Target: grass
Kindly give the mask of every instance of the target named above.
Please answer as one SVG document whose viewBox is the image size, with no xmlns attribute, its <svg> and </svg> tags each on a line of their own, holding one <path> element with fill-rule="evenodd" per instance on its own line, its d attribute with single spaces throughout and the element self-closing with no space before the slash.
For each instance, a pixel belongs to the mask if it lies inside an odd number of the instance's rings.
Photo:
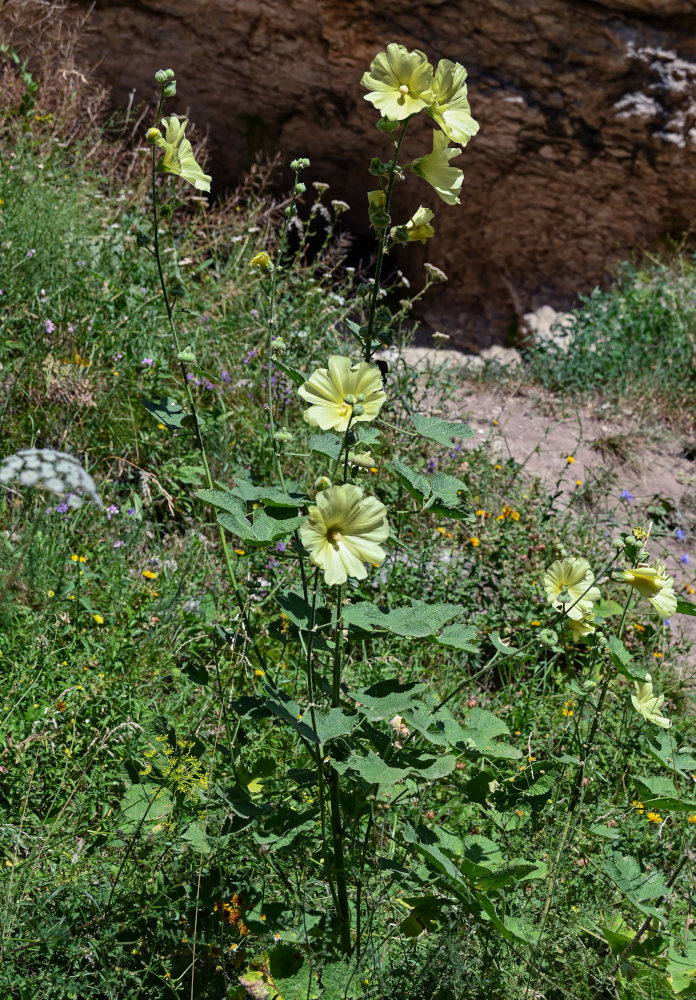
<svg viewBox="0 0 696 1000">
<path fill-rule="evenodd" d="M 310 373 L 334 353 L 358 354 L 350 325 L 367 323 L 364 277 L 343 269 L 340 219 L 323 192 L 308 191 L 300 204 L 308 241 L 285 241 L 285 210 L 300 191 L 274 201 L 261 166 L 230 199 L 208 209 L 172 180 L 158 188 L 173 217 L 162 225 L 162 253 L 180 337 L 198 360 L 188 371 L 215 484 L 248 490 L 238 529 L 227 533 L 232 574 L 220 547 L 215 507 L 191 426 L 170 426 L 171 400 L 188 405 L 157 285 L 146 187 L 134 173 L 106 175 L 79 152 L 47 141 L 39 88 L 4 124 L 0 189 L 8 265 L 0 304 L 3 456 L 31 444 L 72 452 L 94 476 L 105 505 L 65 509 L 60 498 L 10 482 L 0 492 L 0 563 L 6 593 L 0 607 L 1 980 L 8 996 L 21 998 L 298 997 L 399 999 L 653 997 L 690 996 L 696 964 L 689 929 L 693 875 L 693 680 L 688 647 L 638 594 L 611 576 L 611 567 L 635 564 L 643 544 L 630 530 L 651 523 L 650 560 L 675 536 L 688 548 L 696 527 L 695 512 L 668 507 L 624 516 L 581 490 L 562 508 L 544 486 L 454 425 L 414 424 L 412 416 L 442 409 L 457 387 L 452 372 L 391 366 L 381 419 L 358 430 L 375 463 L 354 476 L 387 507 L 391 530 L 385 561 L 344 590 L 313 588 L 314 568 L 306 564 L 307 599 L 299 569 L 304 552 L 288 530 L 262 546 L 251 541 L 250 525 L 308 509 L 342 442 L 306 426 L 293 372 Z M 663 328 L 689 335 L 687 257 L 680 272 L 660 270 L 661 291 L 636 274 L 582 305 L 569 355 L 534 355 L 532 374 L 559 391 L 582 371 L 595 392 L 689 400 L 688 382 L 676 383 L 651 325 L 659 299 Z M 592 636 L 572 642 L 543 590 L 545 572 L 554 559 L 587 557 L 602 590 Z M 269 317 L 287 345 L 273 371 L 274 427 L 288 426 L 293 440 L 272 445 L 266 403 Z M 674 728 L 652 726 L 632 706 L 636 683 L 649 670 Z M 280 265 L 276 287 L 249 262 L 263 249 Z M 348 941 L 339 897 L 343 877 L 349 901 Z M 686 566 L 676 585 L 686 599 L 694 585 Z M 610 436 L 605 446 L 620 455 L 624 441 Z M 407 337 L 408 317 L 394 334 Z"/>
</svg>

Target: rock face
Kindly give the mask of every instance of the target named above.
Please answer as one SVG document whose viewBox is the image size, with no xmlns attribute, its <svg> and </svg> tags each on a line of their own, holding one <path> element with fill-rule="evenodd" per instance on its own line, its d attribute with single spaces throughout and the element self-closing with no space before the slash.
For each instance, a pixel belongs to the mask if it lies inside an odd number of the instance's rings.
<svg viewBox="0 0 696 1000">
<path fill-rule="evenodd" d="M 375 54 L 391 40 L 425 51 L 433 63 L 445 56 L 468 67 L 470 104 L 482 128 L 456 162 L 466 172 L 461 206 L 445 206 L 425 183 L 412 176 L 398 188 L 395 217 L 405 219 L 420 201 L 436 210 L 436 238 L 426 249 L 407 247 L 398 263 L 418 281 L 425 258 L 443 268 L 451 280 L 425 301 L 425 319 L 464 346 L 484 346 L 498 340 L 525 313 L 546 304 L 566 309 L 576 294 L 606 280 L 608 265 L 668 233 L 686 230 L 696 217 L 696 6 L 692 0 L 423 0 L 416 5 L 393 0 L 185 0 L 96 0 L 85 40 L 85 58 L 100 60 L 98 75 L 112 87 L 114 103 L 124 106 L 133 87 L 136 101 L 153 97 L 153 71 L 165 65 L 175 69 L 182 101 L 169 103 L 168 110 L 188 111 L 197 124 L 208 127 L 213 151 L 209 167 L 219 187 L 239 176 L 257 149 L 281 150 L 286 161 L 303 154 L 313 161 L 309 178 L 330 182 L 330 196 L 352 204 L 346 223 L 357 232 L 367 232 L 366 192 L 370 156 L 389 156 L 388 139 L 375 129 L 376 112 L 363 98 L 359 80 Z M 406 159 L 431 150 L 430 129 L 424 121 L 407 137 Z M 70 0 L 67 8 L 85 13 L 87 0 Z"/>
</svg>

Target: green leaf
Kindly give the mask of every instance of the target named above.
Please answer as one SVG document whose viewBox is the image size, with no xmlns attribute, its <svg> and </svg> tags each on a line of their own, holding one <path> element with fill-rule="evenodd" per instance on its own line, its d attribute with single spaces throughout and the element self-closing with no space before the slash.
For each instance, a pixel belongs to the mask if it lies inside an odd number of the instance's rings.
<svg viewBox="0 0 696 1000">
<path fill-rule="evenodd" d="M 230 492 L 248 504 L 258 503 L 262 501 L 264 505 L 271 506 L 298 508 L 305 505 L 310 499 L 303 493 L 289 493 L 270 485 L 255 485 L 239 476 L 235 476 L 235 485 Z"/>
<path fill-rule="evenodd" d="M 616 635 L 611 635 L 608 640 L 608 645 L 610 658 L 619 673 L 634 680 L 645 680 L 647 673 L 645 668 L 633 662 L 633 658 L 630 652 L 626 648 L 622 641 Z"/>
<path fill-rule="evenodd" d="M 694 811 L 696 807 L 696 800 L 687 796 L 680 795 L 671 778 L 664 776 L 641 776 L 635 778 L 634 782 L 646 809 L 670 811 Z"/>
<path fill-rule="evenodd" d="M 621 835 L 620 831 L 616 828 L 612 828 L 600 823 L 595 823 L 590 826 L 589 830 L 589 834 L 613 841 L 618 839 Z"/>
<path fill-rule="evenodd" d="M 474 642 L 476 635 L 476 628 L 472 625 L 454 624 L 446 627 L 436 639 L 436 642 L 443 646 L 470 652 L 476 652 L 479 648 Z"/>
<path fill-rule="evenodd" d="M 471 507 L 467 500 L 469 493 L 468 487 L 461 480 L 444 473 L 436 473 L 430 482 L 431 497 L 426 506 L 440 516 L 456 519 L 461 519 L 471 515 Z"/>
<path fill-rule="evenodd" d="M 659 899 L 669 891 L 661 873 L 656 870 L 646 873 L 642 871 L 638 861 L 629 856 L 614 852 L 611 857 L 603 859 L 600 867 L 609 878 L 622 892 L 629 903 L 646 916 L 654 917 L 660 921 L 663 917 L 662 911 L 648 904 L 652 900 Z"/>
<path fill-rule="evenodd" d="M 646 735 L 648 753 L 670 771 L 676 771 L 686 777 L 688 772 L 696 770 L 696 751 L 691 748 L 677 749 L 674 744 L 674 736 L 663 730 L 654 731 L 650 730 Z"/>
<path fill-rule="evenodd" d="M 513 646 L 509 645 L 509 640 L 503 641 L 497 632 L 493 632 L 490 637 L 492 643 L 498 652 L 500 652 L 507 656 L 518 656 L 523 655 L 520 650 Z"/>
<path fill-rule="evenodd" d="M 352 966 L 342 960 L 338 960 L 324 967 L 320 975 L 323 988 L 321 1000 L 356 1000 L 363 995 L 363 990 L 357 970 Z"/>
<path fill-rule="evenodd" d="M 311 451 L 324 455 L 333 461 L 337 460 L 340 454 L 342 447 L 342 439 L 337 438 L 334 434 L 329 433 L 313 434 L 309 440 L 309 447 Z"/>
<path fill-rule="evenodd" d="M 218 490 L 200 489 L 196 491 L 196 496 L 212 506 L 245 519 L 246 512 L 244 504 L 240 499 L 228 490 Z"/>
<path fill-rule="evenodd" d="M 337 706 L 326 711 L 315 710 L 314 718 L 315 728 L 320 744 L 348 735 L 353 730 L 360 720 L 356 713 L 349 713 Z M 306 716 L 311 722 L 311 714 Z"/>
<path fill-rule="evenodd" d="M 141 836 L 152 835 L 165 832 L 165 825 L 173 810 L 173 801 L 170 791 L 150 783 L 132 784 L 127 788 L 121 802 L 121 811 L 118 817 L 118 826 L 126 832 L 132 835 L 140 825 Z"/>
<path fill-rule="evenodd" d="M 370 633 L 375 627 L 400 636 L 421 637 L 434 635 L 441 627 L 465 611 L 464 605 L 437 603 L 430 604 L 416 599 L 411 599 L 411 605 L 391 610 L 381 608 L 368 602 L 361 602 L 347 606 L 344 611 L 344 621 Z"/>
<path fill-rule="evenodd" d="M 696 995 L 696 940 L 692 937 L 688 942 L 685 956 L 674 947 L 670 947 L 667 958 L 668 968 L 668 981 L 674 993 L 679 994 L 689 990 L 691 995 Z"/>
<path fill-rule="evenodd" d="M 206 687 L 209 683 L 209 677 L 207 669 L 204 664 L 196 664 L 189 662 L 184 665 L 181 669 L 183 674 L 194 683 Z"/>
<path fill-rule="evenodd" d="M 141 400 L 142 404 L 152 415 L 157 421 L 163 424 L 170 430 L 177 429 L 181 429 L 183 420 L 190 415 L 184 410 L 176 400 L 166 397 L 161 397 L 159 401 L 150 401 L 146 399 Z"/>
<path fill-rule="evenodd" d="M 603 598 L 594 603 L 593 610 L 596 616 L 603 619 L 617 615 L 622 614 L 623 610 L 623 606 L 617 602 L 609 599 L 603 599 Z"/>
<path fill-rule="evenodd" d="M 410 414 L 411 420 L 417 432 L 426 438 L 448 447 L 454 446 L 457 439 L 465 439 L 474 437 L 473 432 L 469 426 L 462 422 L 454 422 L 446 421 L 438 417 L 429 417 L 419 414 Z"/>
<path fill-rule="evenodd" d="M 279 360 L 278 358 L 274 357 L 273 362 L 274 366 L 281 370 L 284 374 L 290 378 L 296 385 L 301 386 L 307 380 L 307 376 L 302 372 Z"/>
<path fill-rule="evenodd" d="M 268 507 L 255 510 L 253 516 L 253 526 L 254 538 L 249 540 L 252 544 L 267 545 L 279 539 L 284 538 L 293 533 L 302 524 L 302 517 L 295 515 L 292 509 L 285 507 Z M 219 515 L 219 518 L 226 515 Z"/>
<path fill-rule="evenodd" d="M 392 465 L 400 482 L 419 502 L 422 506 L 430 495 L 431 491 L 429 478 L 424 474 L 409 467 L 398 458 L 392 459 Z"/>
<path fill-rule="evenodd" d="M 370 750 L 366 756 L 361 756 L 356 753 L 351 753 L 345 761 L 332 758 L 331 763 L 338 773 L 353 778 L 357 777 L 370 784 L 391 786 L 407 777 L 410 771 L 409 767 L 392 767 Z"/>
<path fill-rule="evenodd" d="M 677 604 L 676 613 L 689 615 L 693 616 L 696 615 L 696 605 L 686 600 L 680 596 L 677 596 Z"/>
<path fill-rule="evenodd" d="M 402 684 L 396 679 L 385 679 L 366 688 L 350 693 L 349 697 L 359 703 L 358 711 L 372 721 L 379 721 L 391 719 L 395 714 L 403 715 L 412 706 L 420 703 L 427 688 L 427 684 L 420 682 L 410 682 Z"/>
<path fill-rule="evenodd" d="M 276 595 L 276 600 L 287 616 L 297 627 L 303 630 L 309 629 L 312 618 L 312 607 L 295 591 L 282 596 Z M 332 618 L 331 612 L 325 606 L 324 598 L 318 593 L 315 611 L 315 626 L 324 626 L 331 622 Z"/>
<path fill-rule="evenodd" d="M 519 759 L 522 755 L 518 749 L 509 745 L 495 742 L 499 736 L 509 735 L 509 729 L 498 717 L 491 712 L 478 708 L 472 708 L 466 716 L 461 749 L 492 758 Z"/>
</svg>

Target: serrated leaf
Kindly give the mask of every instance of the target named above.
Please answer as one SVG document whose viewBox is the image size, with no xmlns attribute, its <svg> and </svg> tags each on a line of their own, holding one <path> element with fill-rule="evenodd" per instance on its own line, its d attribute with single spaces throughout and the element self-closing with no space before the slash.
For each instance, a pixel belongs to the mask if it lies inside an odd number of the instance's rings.
<svg viewBox="0 0 696 1000">
<path fill-rule="evenodd" d="M 337 460 L 340 454 L 342 446 L 342 440 L 330 433 L 313 434 L 309 440 L 309 447 L 311 451 L 324 455 L 333 461 Z"/>
<path fill-rule="evenodd" d="M 163 424 L 169 429 L 181 429 L 185 418 L 191 416 L 181 406 L 176 400 L 166 397 L 161 397 L 159 401 L 151 401 L 143 398 L 141 401 L 143 405 L 152 415 L 157 421 Z"/>
<path fill-rule="evenodd" d="M 419 414 L 410 414 L 411 420 L 417 432 L 426 438 L 448 447 L 453 447 L 457 439 L 465 439 L 474 437 L 473 431 L 467 424 L 457 421 L 453 422 L 444 420 L 438 417 L 429 417 Z"/>
<path fill-rule="evenodd" d="M 608 646 L 610 658 L 619 673 L 634 680 L 645 680 L 647 673 L 646 669 L 633 661 L 632 655 L 626 648 L 622 641 L 615 634 L 608 637 Z"/>
<path fill-rule="evenodd" d="M 363 995 L 363 988 L 355 966 L 351 966 L 347 962 L 339 960 L 331 963 L 322 969 L 320 975 L 323 992 L 320 1000 L 356 1000 Z"/>
<path fill-rule="evenodd" d="M 467 500 L 469 491 L 465 483 L 454 477 L 444 473 L 437 473 L 432 478 L 430 482 L 431 497 L 426 506 L 440 516 L 456 519 L 462 519 L 471 514 L 471 508 Z"/>
<path fill-rule="evenodd" d="M 674 993 L 681 994 L 690 989 L 696 987 L 696 940 L 692 937 L 687 943 L 685 955 L 672 946 L 669 950 L 667 957 L 668 981 Z"/>
<path fill-rule="evenodd" d="M 306 495 L 299 493 L 289 493 L 271 485 L 256 485 L 240 477 L 235 477 L 235 487 L 230 491 L 232 495 L 237 496 L 246 503 L 253 503 L 262 502 L 268 506 L 298 508 L 305 505 L 309 499 Z"/>
<path fill-rule="evenodd" d="M 680 795 L 672 780 L 665 776 L 641 776 L 634 778 L 634 782 L 640 794 L 641 799 L 647 809 L 670 811 L 694 811 L 696 807 L 696 800 L 687 796 Z"/>
<path fill-rule="evenodd" d="M 609 840 L 615 840 L 622 835 L 617 828 L 611 828 L 603 824 L 595 823 L 590 826 L 589 831 L 590 834 L 596 836 Z"/>
<path fill-rule="evenodd" d="M 454 624 L 446 627 L 435 640 L 440 645 L 460 650 L 471 652 L 476 652 L 478 648 L 474 642 L 476 635 L 476 628 L 472 625 Z"/>
<path fill-rule="evenodd" d="M 684 614 L 692 616 L 696 615 L 696 605 L 686 600 L 680 596 L 677 596 L 677 604 L 676 613 L 680 614 Z"/>
<path fill-rule="evenodd" d="M 307 379 L 307 375 L 274 357 L 273 362 L 274 366 L 281 370 L 284 374 L 290 378 L 296 385 L 301 386 Z"/>
<path fill-rule="evenodd" d="M 356 713 L 349 713 L 337 706 L 326 711 L 315 710 L 313 723 L 320 743 L 323 744 L 331 740 L 348 735 L 360 721 Z M 311 715 L 307 717 L 311 720 Z"/>
<path fill-rule="evenodd" d="M 370 784 L 391 786 L 406 778 L 411 770 L 407 767 L 392 767 L 370 750 L 365 757 L 352 752 L 345 761 L 331 759 L 332 765 L 339 774 L 351 777 L 357 777 Z"/>
<path fill-rule="evenodd" d="M 409 467 L 398 458 L 392 459 L 392 465 L 400 482 L 419 502 L 422 506 L 431 494 L 430 481 L 426 475 Z"/>
<path fill-rule="evenodd" d="M 507 656 L 513 656 L 523 655 L 520 650 L 509 644 L 509 638 L 503 641 L 497 632 L 493 632 L 490 637 L 490 639 L 497 651 L 502 653 Z"/>
<path fill-rule="evenodd" d="M 623 606 L 617 602 L 609 599 L 603 599 L 603 598 L 594 603 L 593 610 L 596 616 L 603 619 L 617 615 L 622 614 L 623 610 Z"/>
<path fill-rule="evenodd" d="M 196 491 L 196 496 L 205 502 L 221 510 L 232 513 L 240 517 L 245 518 L 245 507 L 242 501 L 228 490 L 218 490 L 200 489 Z"/>
<path fill-rule="evenodd" d="M 165 832 L 165 825 L 172 812 L 174 805 L 170 791 L 166 788 L 161 788 L 150 783 L 132 784 L 127 788 L 121 802 L 121 810 L 118 816 L 118 827 L 129 833 L 134 833 L 139 826 L 143 835 L 150 835 Z"/>
<path fill-rule="evenodd" d="M 433 635 L 444 625 L 465 611 L 464 605 L 437 603 L 430 604 L 416 599 L 411 599 L 411 605 L 391 610 L 381 608 L 368 602 L 361 602 L 347 606 L 344 610 L 344 621 L 369 632 L 376 627 L 400 636 L 421 637 Z"/>
<path fill-rule="evenodd" d="M 655 759 L 669 770 L 674 771 L 686 776 L 688 771 L 696 771 L 696 751 L 691 748 L 685 748 L 677 749 L 674 744 L 674 737 L 669 733 L 661 730 L 655 731 L 647 731 L 646 737 L 648 753 Z"/>
<path fill-rule="evenodd" d="M 282 596 L 276 595 L 276 600 L 290 621 L 303 630 L 309 629 L 312 618 L 312 607 L 301 595 L 291 592 Z M 331 612 L 326 608 L 323 596 L 318 593 L 314 614 L 314 626 L 324 626 L 331 622 L 332 618 Z"/>
<path fill-rule="evenodd" d="M 668 888 L 661 873 L 657 869 L 645 874 L 638 863 L 633 857 L 614 852 L 611 857 L 603 859 L 600 867 L 609 878 L 623 893 L 627 901 L 643 914 L 661 920 L 663 916 L 663 912 L 648 904 L 652 900 L 658 899 L 667 894 Z"/>
<path fill-rule="evenodd" d="M 380 681 L 364 689 L 360 689 L 350 693 L 350 697 L 359 703 L 358 711 L 372 721 L 387 720 L 398 714 L 403 715 L 411 706 L 419 704 L 427 687 L 426 683 L 418 682 L 399 683 L 398 679 L 391 678 Z"/>
</svg>

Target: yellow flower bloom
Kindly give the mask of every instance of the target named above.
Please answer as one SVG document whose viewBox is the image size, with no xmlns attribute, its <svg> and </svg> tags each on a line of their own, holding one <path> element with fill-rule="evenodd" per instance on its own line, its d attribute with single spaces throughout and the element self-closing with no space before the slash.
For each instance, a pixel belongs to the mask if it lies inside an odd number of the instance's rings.
<svg viewBox="0 0 696 1000">
<path fill-rule="evenodd" d="M 630 585 L 637 590 L 641 597 L 648 599 L 655 608 L 662 619 L 668 619 L 676 612 L 677 602 L 673 584 L 673 578 L 666 575 L 665 568 L 657 562 L 654 567 L 643 565 L 615 573 L 615 578 Z"/>
<path fill-rule="evenodd" d="M 422 110 L 431 103 L 433 96 L 431 88 L 433 80 L 433 69 L 424 53 L 418 50 L 408 51 L 404 46 L 391 42 L 385 51 L 378 53 L 371 63 L 369 71 L 364 73 L 360 83 L 370 91 L 363 97 L 375 106 L 385 118 L 395 121 L 401 121 Z"/>
<path fill-rule="evenodd" d="M 355 485 L 345 484 L 333 486 L 317 494 L 315 506 L 309 508 L 308 516 L 300 528 L 301 542 L 310 554 L 310 561 L 323 570 L 326 583 L 331 586 L 345 583 L 349 575 L 362 580 L 368 575 L 364 563 L 380 566 L 386 555 L 380 544 L 390 535 L 385 506 L 374 497 L 365 497 L 362 490 Z"/>
<path fill-rule="evenodd" d="M 97 613 L 93 615 L 93 620 L 99 625 L 105 624 L 104 623 L 104 617 Z"/>
<path fill-rule="evenodd" d="M 434 230 L 430 223 L 434 215 L 433 211 L 424 206 L 420 206 L 414 214 L 404 226 L 408 234 L 408 241 L 411 242 L 419 241 L 425 245 L 428 239 L 434 236 Z"/>
<path fill-rule="evenodd" d="M 176 115 L 162 119 L 162 124 L 165 128 L 165 138 L 160 134 L 156 136 L 149 130 L 156 145 L 163 149 L 164 153 L 161 163 L 161 169 L 165 172 L 178 175 L 193 185 L 196 189 L 209 192 L 211 176 L 204 173 L 194 157 L 190 141 L 185 136 L 185 129 L 189 119 L 179 119 Z"/>
<path fill-rule="evenodd" d="M 435 74 L 432 88 L 434 100 L 427 111 L 440 127 L 449 141 L 464 145 L 479 131 L 479 125 L 471 116 L 466 84 L 467 70 L 460 64 L 443 58 L 438 64 Z"/>
<path fill-rule="evenodd" d="M 263 273 L 267 273 L 271 271 L 273 267 L 270 255 L 264 251 L 256 253 L 250 262 L 250 266 L 262 271 Z"/>
<path fill-rule="evenodd" d="M 646 678 L 643 682 L 635 681 L 636 693 L 630 697 L 634 708 L 640 714 L 648 721 L 664 729 L 669 729 L 673 723 L 665 717 L 659 711 L 664 701 L 664 695 L 655 696 L 650 675 L 646 673 Z"/>
<path fill-rule="evenodd" d="M 142 571 L 142 575 L 145 579 L 153 580 L 157 578 L 159 574 L 156 572 L 148 570 Z"/>
<path fill-rule="evenodd" d="M 376 418 L 386 397 L 382 389 L 382 379 L 378 368 L 365 362 L 354 364 L 346 357 L 335 355 L 329 358 L 328 369 L 318 369 L 298 390 L 299 395 L 311 405 L 304 413 L 304 419 L 312 426 L 317 426 L 324 430 L 346 431 L 349 425 L 361 421 L 369 421 Z"/>
<path fill-rule="evenodd" d="M 448 140 L 446 135 L 439 131 L 433 133 L 433 149 L 431 153 L 414 160 L 409 164 L 414 173 L 421 177 L 431 184 L 440 198 L 448 204 L 460 204 L 459 194 L 462 186 L 464 174 L 460 169 L 449 165 L 449 160 L 461 153 L 459 147 L 447 147 Z"/>
<path fill-rule="evenodd" d="M 592 603 L 601 597 L 598 587 L 593 587 L 594 577 L 587 560 L 583 558 L 566 558 L 562 560 L 557 560 L 548 567 L 544 579 L 544 586 L 550 604 L 555 608 L 562 611 L 572 620 L 581 623 L 585 620 L 583 628 L 578 625 L 581 634 L 588 634 L 585 630 L 590 624 L 586 617 L 592 614 Z"/>
<path fill-rule="evenodd" d="M 594 613 L 591 606 L 589 609 L 584 610 L 581 619 L 576 619 L 572 617 L 568 617 L 565 621 L 572 635 L 572 639 L 576 641 L 583 637 L 595 633 L 595 624 Z"/>
</svg>

